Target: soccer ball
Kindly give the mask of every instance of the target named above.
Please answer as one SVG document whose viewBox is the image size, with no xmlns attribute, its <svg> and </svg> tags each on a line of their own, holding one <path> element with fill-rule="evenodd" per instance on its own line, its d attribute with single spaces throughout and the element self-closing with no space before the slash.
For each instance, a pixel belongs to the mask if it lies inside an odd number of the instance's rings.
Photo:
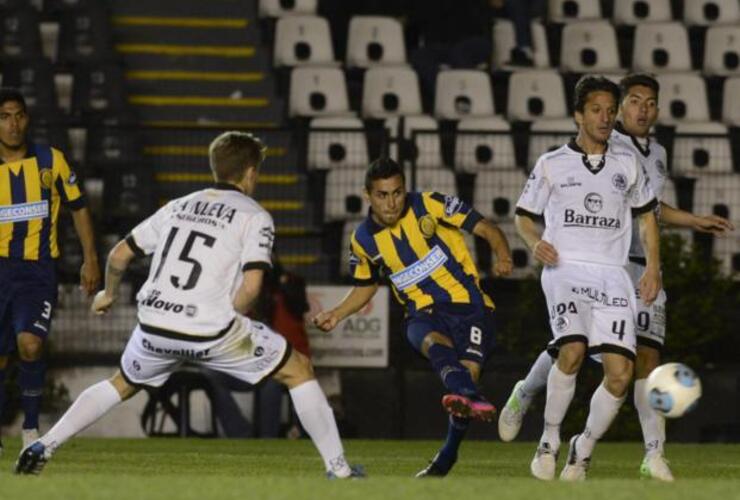
<svg viewBox="0 0 740 500">
<path fill-rule="evenodd" d="M 668 363 L 658 367 L 652 371 L 647 379 L 646 388 L 649 404 L 658 413 L 669 418 L 679 418 L 696 406 L 702 393 L 701 381 L 692 369 L 682 363 Z"/>
</svg>

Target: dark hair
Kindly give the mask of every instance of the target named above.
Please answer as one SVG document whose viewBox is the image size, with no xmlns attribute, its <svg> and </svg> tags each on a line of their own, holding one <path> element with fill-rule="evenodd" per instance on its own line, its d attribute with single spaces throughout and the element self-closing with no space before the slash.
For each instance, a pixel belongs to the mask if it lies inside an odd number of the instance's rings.
<svg viewBox="0 0 740 500">
<path fill-rule="evenodd" d="M 18 89 L 10 87 L 0 87 L 0 106 L 4 105 L 6 102 L 11 101 L 18 102 L 23 108 L 25 112 L 26 109 L 26 103 L 23 95 Z"/>
<path fill-rule="evenodd" d="M 259 168 L 265 156 L 266 149 L 263 143 L 250 133 L 235 131 L 227 131 L 215 138 L 209 146 L 209 154 L 210 166 L 217 181 L 240 181 L 249 167 Z"/>
<path fill-rule="evenodd" d="M 386 157 L 382 157 L 373 161 L 366 170 L 365 181 L 365 187 L 368 192 L 371 192 L 372 182 L 379 179 L 387 179 L 395 176 L 400 175 L 405 184 L 405 175 L 403 170 L 397 162 L 390 158 Z"/>
<path fill-rule="evenodd" d="M 622 97 L 627 96 L 631 87 L 639 85 L 649 88 L 655 92 L 657 98 L 659 93 L 660 87 L 659 83 L 653 75 L 645 73 L 633 73 L 622 78 L 619 85 Z"/>
<path fill-rule="evenodd" d="M 614 96 L 615 104 L 619 102 L 620 98 L 620 90 L 617 84 L 606 78 L 599 76 L 585 75 L 579 79 L 575 86 L 574 99 L 574 107 L 577 112 L 583 112 L 589 94 L 598 91 L 609 92 Z"/>
</svg>

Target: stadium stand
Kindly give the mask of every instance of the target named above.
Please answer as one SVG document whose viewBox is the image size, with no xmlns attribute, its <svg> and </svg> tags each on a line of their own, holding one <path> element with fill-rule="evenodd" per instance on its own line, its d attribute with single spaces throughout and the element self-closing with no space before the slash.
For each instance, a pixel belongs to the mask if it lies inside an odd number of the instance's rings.
<svg viewBox="0 0 740 500">
<path fill-rule="evenodd" d="M 522 71 L 513 73 L 510 78 L 509 85 L 507 116 L 510 121 L 531 121 L 544 118 L 564 118 L 567 114 L 565 91 L 561 75 L 555 71 L 549 70 L 539 70 L 537 71 Z"/>
<path fill-rule="evenodd" d="M 445 70 L 437 73 L 434 114 L 438 119 L 457 120 L 467 117 L 482 116 L 489 116 L 494 114 L 494 105 L 490 80 L 487 72 L 474 70 Z"/>
<path fill-rule="evenodd" d="M 346 63 L 348 67 L 365 68 L 376 65 L 398 65 L 406 63 L 406 49 L 402 26 L 400 22 L 394 18 L 377 16 L 355 16 L 350 20 L 346 56 Z"/>
</svg>

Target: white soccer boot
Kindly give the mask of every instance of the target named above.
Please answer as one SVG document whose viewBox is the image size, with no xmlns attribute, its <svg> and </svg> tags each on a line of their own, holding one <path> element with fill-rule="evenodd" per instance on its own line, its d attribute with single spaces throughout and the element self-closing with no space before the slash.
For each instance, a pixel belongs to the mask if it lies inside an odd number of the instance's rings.
<svg viewBox="0 0 740 500">
<path fill-rule="evenodd" d="M 560 480 L 567 481 L 585 481 L 590 464 L 590 457 L 578 457 L 576 451 L 576 442 L 580 435 L 576 435 L 571 438 L 566 464 L 560 475 Z"/>
<path fill-rule="evenodd" d="M 643 478 L 649 478 L 656 479 L 661 481 L 670 482 L 674 481 L 674 478 L 669 467 L 667 462 L 661 453 L 656 452 L 646 454 L 640 468 L 640 473 Z"/>
<path fill-rule="evenodd" d="M 535 478 L 542 480 L 553 480 L 555 476 L 555 472 L 558 452 L 550 447 L 550 444 L 545 442 L 539 445 L 530 466 L 530 471 Z"/>
<path fill-rule="evenodd" d="M 524 404 L 518 393 L 519 388 L 524 384 L 524 380 L 520 380 L 515 385 L 512 392 L 500 414 L 498 422 L 498 430 L 500 439 L 505 442 L 509 442 L 515 439 L 520 431 L 524 415 L 528 408 L 528 404 Z"/>
<path fill-rule="evenodd" d="M 39 432 L 37 428 L 31 429 L 22 429 L 22 449 L 24 449 L 39 439 Z"/>
</svg>

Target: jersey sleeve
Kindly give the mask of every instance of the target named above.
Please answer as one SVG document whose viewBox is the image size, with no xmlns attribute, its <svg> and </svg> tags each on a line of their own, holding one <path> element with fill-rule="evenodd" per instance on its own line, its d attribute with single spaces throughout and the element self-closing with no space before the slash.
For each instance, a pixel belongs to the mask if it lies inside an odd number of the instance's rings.
<svg viewBox="0 0 740 500">
<path fill-rule="evenodd" d="M 425 208 L 435 219 L 451 225 L 465 230 L 472 233 L 473 229 L 478 222 L 483 219 L 482 215 L 472 207 L 455 196 L 434 192 L 425 192 L 422 195 Z"/>
<path fill-rule="evenodd" d="M 273 218 L 265 211 L 261 211 L 253 215 L 247 225 L 242 244 L 241 265 L 242 263 L 242 272 L 255 269 L 269 270 L 272 266 L 271 258 L 275 232 Z"/>
<path fill-rule="evenodd" d="M 126 238 L 126 241 L 131 249 L 137 256 L 141 257 L 153 254 L 158 245 L 167 217 L 171 210 L 171 201 L 152 215 L 133 228 Z"/>
<path fill-rule="evenodd" d="M 529 177 L 517 202 L 516 211 L 517 215 L 533 216 L 538 217 L 542 216 L 549 200 L 551 192 L 551 185 L 549 180 L 546 175 L 544 162 L 541 158 L 536 164 Z"/>
<path fill-rule="evenodd" d="M 379 282 L 379 270 L 377 265 L 372 261 L 363 247 L 357 240 L 355 231 L 352 235 L 350 245 L 349 269 L 351 278 L 356 286 L 368 286 Z"/>
<path fill-rule="evenodd" d="M 632 209 L 632 215 L 636 216 L 654 209 L 658 206 L 658 201 L 650 185 L 648 177 L 646 172 L 644 166 L 635 159 L 636 167 L 636 177 L 630 195 L 630 201 Z"/>
<path fill-rule="evenodd" d="M 85 198 L 79 186 L 77 176 L 67 162 L 63 154 L 59 150 L 52 149 L 52 157 L 53 161 L 52 166 L 54 182 L 55 188 L 64 204 L 74 210 L 80 209 L 86 206 Z"/>
</svg>

